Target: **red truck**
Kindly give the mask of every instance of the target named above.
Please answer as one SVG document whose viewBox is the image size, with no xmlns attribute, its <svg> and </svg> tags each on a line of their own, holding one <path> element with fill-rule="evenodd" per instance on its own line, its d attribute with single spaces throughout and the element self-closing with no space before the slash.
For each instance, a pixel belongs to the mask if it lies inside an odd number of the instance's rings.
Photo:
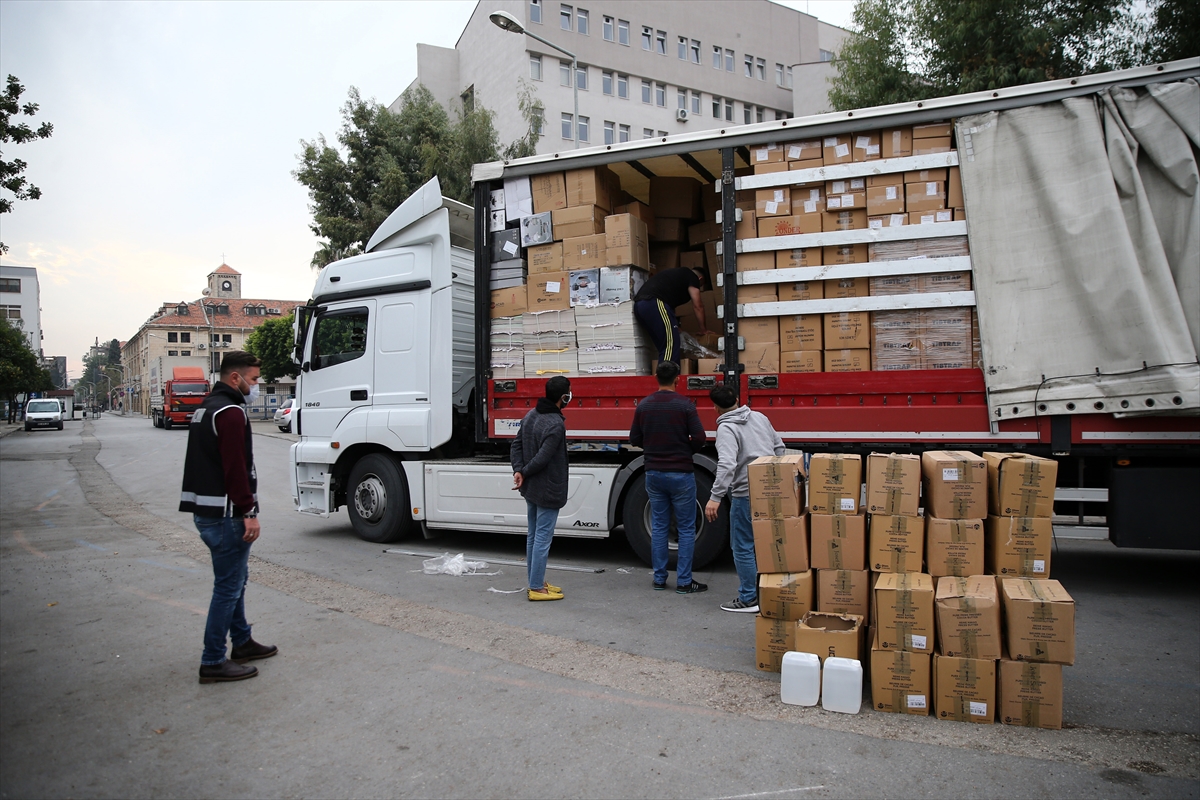
<svg viewBox="0 0 1200 800">
<path fill-rule="evenodd" d="M 152 420 L 155 427 L 170 429 L 176 424 L 185 425 L 189 423 L 195 410 L 210 391 L 210 386 L 202 368 L 183 366 L 172 367 L 172 378 L 166 381 L 161 396 L 153 400 L 151 408 Z"/>
</svg>

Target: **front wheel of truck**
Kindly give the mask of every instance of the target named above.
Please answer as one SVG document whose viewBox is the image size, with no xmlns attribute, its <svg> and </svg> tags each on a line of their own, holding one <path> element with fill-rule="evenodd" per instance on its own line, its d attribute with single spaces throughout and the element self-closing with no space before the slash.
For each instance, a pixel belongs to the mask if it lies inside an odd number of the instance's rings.
<svg viewBox="0 0 1200 800">
<path fill-rule="evenodd" d="M 406 485 L 399 466 L 395 460 L 386 454 L 374 453 L 363 457 L 351 468 L 347 488 L 347 507 L 352 527 L 359 538 L 372 543 L 391 543 L 405 538 L 415 525 L 410 514 Z"/>
<path fill-rule="evenodd" d="M 712 487 L 712 477 L 705 472 L 697 470 L 694 474 L 696 486 L 696 535 L 693 563 L 693 569 L 701 569 L 716 559 L 725 549 L 728 539 L 728 503 L 723 503 L 716 522 L 710 523 L 704 518 L 703 509 L 710 496 Z M 632 549 L 646 564 L 651 565 L 651 513 L 649 495 L 646 488 L 645 472 L 641 472 L 631 483 L 625 498 L 622 516 L 626 537 Z M 678 537 L 675 521 L 672 520 L 668 535 L 668 570 L 676 571 L 678 551 Z"/>
</svg>

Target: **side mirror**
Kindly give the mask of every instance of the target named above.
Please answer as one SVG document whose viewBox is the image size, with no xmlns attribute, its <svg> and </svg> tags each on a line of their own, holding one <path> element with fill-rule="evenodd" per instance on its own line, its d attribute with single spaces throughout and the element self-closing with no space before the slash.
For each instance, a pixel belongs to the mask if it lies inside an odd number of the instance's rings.
<svg viewBox="0 0 1200 800">
<path fill-rule="evenodd" d="M 306 361 L 302 364 L 301 369 L 305 373 L 309 372 L 311 368 L 310 363 Z"/>
</svg>

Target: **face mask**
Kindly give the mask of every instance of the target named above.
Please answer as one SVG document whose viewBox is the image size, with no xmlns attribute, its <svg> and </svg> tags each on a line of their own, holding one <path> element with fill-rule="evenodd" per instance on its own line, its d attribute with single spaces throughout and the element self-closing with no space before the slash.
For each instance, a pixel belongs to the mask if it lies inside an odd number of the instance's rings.
<svg viewBox="0 0 1200 800">
<path fill-rule="evenodd" d="M 248 403 L 254 403 L 258 398 L 260 394 L 260 387 L 256 384 L 249 386 L 249 391 L 244 393 L 245 396 Z"/>
<path fill-rule="evenodd" d="M 565 407 L 570 404 L 573 396 L 569 391 L 568 393 L 562 396 L 562 406 Z"/>
</svg>

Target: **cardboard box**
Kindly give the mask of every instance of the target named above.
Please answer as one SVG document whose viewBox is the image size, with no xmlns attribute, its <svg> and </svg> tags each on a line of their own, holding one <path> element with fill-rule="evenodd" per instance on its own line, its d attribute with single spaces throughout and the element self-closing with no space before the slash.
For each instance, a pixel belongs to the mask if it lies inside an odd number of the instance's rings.
<svg viewBox="0 0 1200 800">
<path fill-rule="evenodd" d="M 516 287 L 494 290 L 490 293 L 490 318 L 498 318 L 518 316 L 528 311 L 528 289 L 524 284 Z"/>
<path fill-rule="evenodd" d="M 613 208 L 613 214 L 616 215 L 628 213 L 638 218 L 645 224 L 648 236 L 652 239 L 655 235 L 656 225 L 656 219 L 654 214 L 648 205 L 639 201 L 631 201 L 631 202 L 619 205 Z"/>
<path fill-rule="evenodd" d="M 909 224 L 909 215 L 905 213 L 872 216 L 868 217 L 868 227 L 871 229 L 880 229 L 890 227 L 897 227 Z"/>
<path fill-rule="evenodd" d="M 753 284 L 737 286 L 737 303 L 751 303 L 776 302 L 778 298 L 775 284 Z M 740 318 L 739 323 L 739 334 L 743 324 L 750 319 L 769 319 L 771 329 L 777 331 L 778 327 L 775 323 L 776 317 L 763 318 Z M 719 290 L 723 301 L 723 290 Z M 715 322 L 713 326 L 719 326 Z M 777 334 L 774 340 L 778 340 Z"/>
<path fill-rule="evenodd" d="M 571 307 L 580 306 L 594 306 L 600 302 L 600 273 L 602 268 L 574 270 L 568 272 L 569 299 Z"/>
<path fill-rule="evenodd" d="M 700 194 L 702 213 L 703 218 L 707 220 L 715 220 L 717 211 L 722 208 L 723 199 L 719 189 L 721 185 L 711 183 L 702 185 L 700 189 Z"/>
<path fill-rule="evenodd" d="M 785 269 L 823 265 L 823 252 L 821 247 L 809 247 L 775 251 L 774 256 L 775 261 L 773 269 Z M 743 257 L 739 256 L 739 263 Z"/>
<path fill-rule="evenodd" d="M 655 176 L 649 179 L 650 205 L 657 219 L 664 217 L 689 220 L 702 218 L 700 199 L 701 184 L 698 180 L 688 177 Z"/>
<path fill-rule="evenodd" d="M 907 212 L 925 212 L 946 209 L 946 195 L 944 182 L 938 181 L 921 182 L 905 184 L 905 199 Z"/>
<path fill-rule="evenodd" d="M 817 373 L 823 370 L 823 356 L 821 350 L 793 351 L 781 351 L 780 360 L 780 372 L 785 373 Z"/>
<path fill-rule="evenodd" d="M 760 613 L 764 617 L 797 621 L 813 609 L 813 575 L 811 569 L 796 573 L 763 573 L 758 576 L 758 586 Z"/>
<path fill-rule="evenodd" d="M 558 240 L 602 234 L 605 232 L 605 222 L 606 210 L 598 206 L 589 205 L 563 208 L 552 212 L 554 239 Z"/>
<path fill-rule="evenodd" d="M 999 581 L 1004 613 L 1006 651 L 1012 660 L 1046 662 L 1072 665 L 1075 659 L 1075 609 L 1073 600 L 1057 580 L 1037 580 L 1018 578 L 1004 578 Z"/>
<path fill-rule="evenodd" d="M 648 234 L 644 221 L 631 214 L 609 215 L 604 218 L 605 250 L 605 265 L 611 267 L 632 266 L 648 270 L 650 263 Z"/>
<path fill-rule="evenodd" d="M 1014 661 L 1002 659 L 999 663 L 997 686 L 997 702 L 1000 721 L 1005 724 L 1058 730 L 1062 727 L 1063 694 L 1062 665 L 1056 664 Z"/>
<path fill-rule="evenodd" d="M 814 514 L 809 516 L 810 539 L 810 563 L 815 570 L 842 570 L 863 571 L 867 569 L 866 556 L 866 519 L 864 515 Z"/>
<path fill-rule="evenodd" d="M 983 457 L 987 463 L 988 481 L 989 513 L 999 516 L 1028 517 L 1052 517 L 1058 462 L 1030 454 L 983 452 Z"/>
<path fill-rule="evenodd" d="M 724 372 L 725 358 L 706 358 L 697 360 L 697 369 L 696 374 L 710 374 Z"/>
<path fill-rule="evenodd" d="M 971 272 L 955 272 L 953 273 L 940 273 L 928 274 L 920 276 L 920 287 L 919 291 L 924 293 L 935 292 L 968 291 L 972 289 Z M 949 310 L 943 310 L 940 315 Z"/>
<path fill-rule="evenodd" d="M 914 225 L 933 224 L 953 221 L 953 212 L 949 209 L 942 209 L 944 210 L 912 212 L 908 215 L 908 220 L 909 224 Z"/>
<path fill-rule="evenodd" d="M 778 284 L 779 290 L 779 296 L 781 300 L 818 300 L 824 298 L 824 281 L 820 280 L 785 283 Z M 803 315 L 811 317 L 816 317 L 819 324 L 823 324 L 819 315 Z"/>
<path fill-rule="evenodd" d="M 736 272 L 745 272 L 775 269 L 774 254 L 770 252 L 755 252 L 753 253 L 743 253 L 737 254 L 736 261 Z"/>
<path fill-rule="evenodd" d="M 867 178 L 863 177 L 856 177 L 826 181 L 823 187 L 827 196 L 838 195 L 854 192 L 859 193 L 864 192 L 867 185 Z"/>
<path fill-rule="evenodd" d="M 826 349 L 825 354 L 825 372 L 860 372 L 871 371 L 870 349 L 850 349 L 832 350 Z"/>
<path fill-rule="evenodd" d="M 823 183 L 810 183 L 793 186 L 791 190 L 792 210 L 794 214 L 814 214 L 824 212 L 826 199 Z"/>
<path fill-rule="evenodd" d="M 738 320 L 738 335 L 742 336 L 748 346 L 751 343 L 779 343 L 779 329 L 777 317 L 746 317 Z M 743 302 L 749 302 L 742 300 L 740 293 L 739 300 Z"/>
<path fill-rule="evenodd" d="M 891 158 L 908 157 L 912 155 L 912 143 L 913 135 L 911 127 L 884 129 L 881 136 L 881 150 L 883 158 Z"/>
<path fill-rule="evenodd" d="M 766 162 L 768 163 L 754 164 L 752 168 L 752 173 L 756 175 L 783 172 L 788 171 L 788 162 Z"/>
<path fill-rule="evenodd" d="M 866 208 L 869 215 L 896 214 L 905 212 L 905 193 L 902 184 L 897 184 L 869 187 L 866 191 Z"/>
<path fill-rule="evenodd" d="M 960 169 L 957 165 L 948 169 L 948 179 L 946 184 L 947 194 L 947 206 L 951 208 L 960 208 L 964 207 Z"/>
<path fill-rule="evenodd" d="M 770 162 L 771 163 L 784 162 L 786 159 L 783 148 L 778 143 L 769 143 L 751 148 L 751 163 L 754 165 Z"/>
<path fill-rule="evenodd" d="M 574 270 L 597 269 L 606 265 L 605 238 L 603 233 L 595 234 L 564 239 L 562 243 L 564 269 L 569 271 Z"/>
<path fill-rule="evenodd" d="M 954 208 L 953 211 L 953 217 L 954 221 L 966 221 L 966 213 L 964 208 Z"/>
<path fill-rule="evenodd" d="M 829 165 L 853 162 L 853 155 L 851 149 L 851 136 L 836 136 L 822 138 L 823 148 L 823 165 Z"/>
<path fill-rule="evenodd" d="M 651 274 L 680 266 L 680 261 L 681 248 L 679 244 L 657 244 L 650 247 Z"/>
<path fill-rule="evenodd" d="M 871 570 L 882 573 L 921 573 L 924 554 L 924 520 L 918 517 L 876 514 L 871 514 L 868 556 L 868 565 Z"/>
<path fill-rule="evenodd" d="M 865 622 L 869 621 L 870 609 L 870 573 L 864 570 L 849 570 L 827 569 L 817 571 L 817 609 L 826 612 L 855 614 L 862 617 Z"/>
<path fill-rule="evenodd" d="M 539 214 L 527 215 L 520 218 L 520 242 L 522 247 L 528 247 L 548 244 L 555 240 L 552 229 L 552 211 Z"/>
<path fill-rule="evenodd" d="M 894 515 L 915 516 L 919 514 L 920 499 L 921 466 L 919 456 L 906 454 L 891 454 L 873 453 L 867 456 L 866 469 L 866 510 L 871 513 Z"/>
<path fill-rule="evenodd" d="M 852 152 L 854 162 L 863 162 L 881 158 L 881 135 L 879 131 L 854 134 Z"/>
<path fill-rule="evenodd" d="M 561 241 L 548 244 L 528 248 L 527 253 L 528 270 L 530 274 L 563 272 L 563 254 Z"/>
<path fill-rule="evenodd" d="M 752 521 L 752 526 L 757 567 L 759 572 L 774 573 L 795 573 L 809 571 L 809 558 L 807 516 L 801 516 L 779 519 L 766 519 Z"/>
<path fill-rule="evenodd" d="M 887 650 L 897 649 L 926 653 L 934 652 L 934 585 L 931 577 L 923 573 L 886 573 L 879 576 L 874 588 L 873 622 L 877 630 L 877 648 Z"/>
<path fill-rule="evenodd" d="M 685 219 L 662 217 L 656 217 L 656 232 L 655 241 L 660 242 L 672 242 L 685 243 L 687 239 L 687 231 L 691 221 Z"/>
<path fill-rule="evenodd" d="M 1037 578 L 1048 578 L 1051 573 L 1051 561 L 1053 537 L 1053 527 L 1051 518 L 1002 517 L 989 515 L 984 524 L 984 549 L 985 569 L 988 574 L 1012 577 Z"/>
<path fill-rule="evenodd" d="M 825 514 L 857 514 L 861 489 L 862 464 L 860 455 L 854 454 L 839 454 L 815 453 L 810 456 L 808 475 L 808 507 L 810 512 Z"/>
<path fill-rule="evenodd" d="M 599 303 L 619 303 L 631 301 L 648 279 L 648 272 L 628 265 L 617 267 L 604 267 L 599 269 Z"/>
<path fill-rule="evenodd" d="M 952 123 L 948 121 L 938 121 L 936 122 L 913 126 L 912 131 L 912 136 L 914 139 L 937 138 L 950 137 L 952 132 Z"/>
<path fill-rule="evenodd" d="M 701 251 L 684 251 L 680 253 L 680 266 L 695 269 L 706 269 L 704 253 Z"/>
<path fill-rule="evenodd" d="M 675 311 L 680 323 L 681 328 L 694 335 L 698 335 L 699 325 L 692 303 L 689 302 L 676 308 Z M 701 303 L 705 313 L 706 324 L 710 327 L 718 326 L 718 321 L 716 313 L 716 297 L 713 291 L 701 291 Z"/>
<path fill-rule="evenodd" d="M 744 349 L 741 353 L 741 361 L 744 365 L 746 374 L 773 374 L 780 372 L 780 355 L 781 351 L 778 342 L 767 343 L 747 342 Z"/>
<path fill-rule="evenodd" d="M 722 239 L 722 224 L 712 221 L 706 221 L 689 225 L 688 230 L 688 242 L 689 246 L 696 247 L 701 246 L 707 242 L 714 241 L 718 241 Z"/>
<path fill-rule="evenodd" d="M 752 515 L 752 519 L 762 519 L 800 516 L 803 512 L 802 501 L 802 486 L 805 479 L 804 457 L 799 454 L 787 454 L 780 456 L 763 456 L 750 463 L 747 468 Z M 755 513 L 755 501 L 777 501 L 769 511 L 778 513 Z M 759 511 L 763 510 L 766 506 L 760 506 Z"/>
<path fill-rule="evenodd" d="M 865 192 L 855 192 L 838 195 L 827 195 L 825 203 L 826 212 L 830 213 L 841 210 L 854 209 L 866 209 L 866 193 Z"/>
<path fill-rule="evenodd" d="M 868 228 L 866 208 L 861 209 L 828 211 L 821 215 L 821 231 L 826 232 L 849 230 L 864 230 Z"/>
<path fill-rule="evenodd" d="M 757 218 L 758 237 L 782 236 L 821 232 L 821 219 L 819 215 L 813 214 L 795 215 Z"/>
<path fill-rule="evenodd" d="M 567 170 L 565 174 L 566 195 L 568 207 L 579 206 L 598 206 L 606 211 L 612 211 L 614 204 L 612 196 L 613 183 L 619 189 L 619 183 L 613 173 L 605 167 L 594 167 L 590 168 Z"/>
<path fill-rule="evenodd" d="M 824 246 L 822 257 L 825 265 L 836 265 L 862 263 L 866 263 L 869 255 L 869 249 L 867 243 L 858 243 L 860 244 L 828 246 Z"/>
<path fill-rule="evenodd" d="M 755 211 L 751 210 L 742 211 L 742 219 L 735 222 L 735 239 L 741 240 L 746 239 L 757 238 L 757 219 Z M 720 239 L 724 236 L 722 231 L 716 238 Z"/>
<path fill-rule="evenodd" d="M 877 648 L 873 646 L 870 655 L 870 671 L 872 704 L 876 711 L 928 716 L 932 705 L 931 658 L 928 654 Z"/>
<path fill-rule="evenodd" d="M 520 259 L 520 228 L 513 228 L 495 232 L 491 234 L 491 255 L 492 263 Z"/>
<path fill-rule="evenodd" d="M 948 168 L 934 168 L 932 169 L 909 171 L 904 172 L 904 184 L 932 181 L 941 181 L 945 182 L 948 178 Z"/>
<path fill-rule="evenodd" d="M 530 183 L 534 213 L 541 213 L 567 207 L 565 180 L 563 172 L 555 172 L 531 176 Z"/>
<path fill-rule="evenodd" d="M 778 318 L 781 349 L 789 352 L 806 351 L 821 351 L 824 341 L 822 314 L 811 314 L 809 315 L 785 315 Z M 785 297 L 781 295 L 780 300 L 795 300 L 820 299 L 794 296 Z M 823 371 L 823 357 L 818 357 L 816 372 Z M 785 285 L 779 285 L 782 290 Z"/>
<path fill-rule="evenodd" d="M 498 210 L 492 210 L 488 212 L 488 232 L 494 232 L 504 230 L 506 223 L 506 211 L 502 208 Z"/>
<path fill-rule="evenodd" d="M 927 451 L 921 455 L 926 509 L 928 514 L 944 519 L 980 519 L 986 516 L 987 500 L 987 464 L 981 457 L 966 451 Z"/>
<path fill-rule="evenodd" d="M 795 652 L 814 653 L 820 658 L 822 666 L 828 656 L 858 660 L 863 656 L 863 641 L 865 637 L 865 620 L 859 615 L 814 611 L 809 613 L 796 623 L 795 640 Z"/>
<path fill-rule="evenodd" d="M 927 516 L 925 547 L 926 571 L 934 577 L 983 575 L 985 566 L 983 519 L 948 520 Z"/>
<path fill-rule="evenodd" d="M 823 160 L 823 150 L 821 140 L 807 140 L 786 143 L 782 148 L 788 161 L 798 161 Z"/>
<path fill-rule="evenodd" d="M 839 312 L 824 315 L 824 347 L 830 350 L 865 349 L 870 347 L 870 312 Z"/>
<path fill-rule="evenodd" d="M 993 724 L 996 714 L 996 660 L 945 656 L 934 654 L 933 659 L 933 690 L 936 717 L 940 720 Z"/>
<path fill-rule="evenodd" d="M 788 620 L 769 618 L 760 615 L 755 617 L 756 666 L 760 671 L 780 672 L 783 655 L 789 651 L 794 651 L 796 622 Z"/>
<path fill-rule="evenodd" d="M 937 580 L 935 602 L 937 621 L 939 652 L 943 655 L 995 660 L 1001 658 L 1002 636 L 1000 603 L 995 579 L 983 574 L 967 577 L 942 577 Z"/>
<path fill-rule="evenodd" d="M 841 278 L 824 280 L 824 297 L 828 299 L 861 297 L 869 297 L 869 278 Z"/>
<path fill-rule="evenodd" d="M 571 307 L 569 282 L 570 276 L 567 271 L 557 273 L 542 273 L 529 276 L 528 291 L 528 311 L 563 310 Z"/>
<path fill-rule="evenodd" d="M 791 195 L 789 187 L 756 190 L 755 197 L 755 212 L 757 220 L 765 217 L 784 216 L 791 216 Z"/>
<path fill-rule="evenodd" d="M 951 141 L 950 137 L 943 137 L 939 138 L 930 138 L 918 139 L 914 138 L 913 147 L 913 156 L 943 153 L 947 153 L 951 151 Z"/>
</svg>

